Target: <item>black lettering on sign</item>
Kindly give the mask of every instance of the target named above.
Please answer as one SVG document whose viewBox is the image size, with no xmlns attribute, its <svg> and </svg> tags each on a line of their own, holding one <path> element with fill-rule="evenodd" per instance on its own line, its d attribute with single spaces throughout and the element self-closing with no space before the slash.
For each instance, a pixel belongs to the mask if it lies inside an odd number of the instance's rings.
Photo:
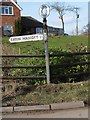
<svg viewBox="0 0 90 120">
<path fill-rule="evenodd" d="M 36 36 L 36 39 L 38 39 L 38 36 Z"/>
<path fill-rule="evenodd" d="M 21 38 L 11 38 L 11 41 L 17 41 L 21 40 Z"/>
<path fill-rule="evenodd" d="M 27 37 L 23 37 L 22 40 L 27 40 L 28 38 Z"/>
</svg>

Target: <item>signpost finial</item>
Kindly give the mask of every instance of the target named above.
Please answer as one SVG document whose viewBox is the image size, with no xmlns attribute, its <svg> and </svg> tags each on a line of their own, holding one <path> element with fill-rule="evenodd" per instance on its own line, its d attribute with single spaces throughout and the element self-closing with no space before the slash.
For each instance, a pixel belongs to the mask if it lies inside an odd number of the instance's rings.
<svg viewBox="0 0 90 120">
<path fill-rule="evenodd" d="M 48 17 L 50 13 L 50 9 L 48 5 L 44 4 L 40 7 L 40 16 L 42 16 L 42 18 L 47 18 Z"/>
</svg>

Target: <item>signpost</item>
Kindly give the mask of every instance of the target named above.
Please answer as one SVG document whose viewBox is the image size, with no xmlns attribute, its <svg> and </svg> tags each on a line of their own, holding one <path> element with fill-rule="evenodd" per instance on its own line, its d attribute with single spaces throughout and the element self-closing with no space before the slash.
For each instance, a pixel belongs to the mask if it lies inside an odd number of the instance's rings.
<svg viewBox="0 0 90 120">
<path fill-rule="evenodd" d="M 40 15 L 42 16 L 43 20 L 43 34 L 36 34 L 30 35 L 20 36 L 10 37 L 9 41 L 12 43 L 20 42 L 33 41 L 44 40 L 45 42 L 45 52 L 46 66 L 46 70 L 47 80 L 47 84 L 51 83 L 50 82 L 50 74 L 49 63 L 49 59 L 48 44 L 48 33 L 47 26 L 47 22 L 46 18 L 49 16 L 50 12 L 50 11 L 49 7 L 45 4 L 43 4 L 40 8 Z"/>
<path fill-rule="evenodd" d="M 19 36 L 10 37 L 9 41 L 12 43 L 20 42 L 33 41 L 43 40 L 43 35 L 41 34 L 35 34 L 31 35 Z"/>
<path fill-rule="evenodd" d="M 43 38 L 45 42 L 45 51 L 46 65 L 46 70 L 47 80 L 47 84 L 51 83 L 50 82 L 50 73 L 49 62 L 49 58 L 48 45 L 48 35 L 47 22 L 46 18 L 49 16 L 50 12 L 50 11 L 49 7 L 45 4 L 43 4 L 40 8 L 40 15 L 42 16 L 43 20 Z"/>
</svg>

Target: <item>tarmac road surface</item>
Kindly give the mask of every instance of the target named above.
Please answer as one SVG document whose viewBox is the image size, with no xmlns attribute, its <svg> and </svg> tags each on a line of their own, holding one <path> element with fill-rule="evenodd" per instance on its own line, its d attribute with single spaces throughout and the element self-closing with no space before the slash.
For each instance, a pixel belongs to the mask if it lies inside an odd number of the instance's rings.
<svg viewBox="0 0 90 120">
<path fill-rule="evenodd" d="M 31 112 L 27 111 L 29 112 L 25 112 L 21 113 L 23 112 L 8 113 L 5 113 L 1 116 L 4 118 L 88 118 L 88 108 L 86 107 L 82 108 L 72 109 L 59 110 L 57 110 L 51 111 L 53 110 L 49 111 L 38 111 L 34 112 L 36 111 Z"/>
</svg>

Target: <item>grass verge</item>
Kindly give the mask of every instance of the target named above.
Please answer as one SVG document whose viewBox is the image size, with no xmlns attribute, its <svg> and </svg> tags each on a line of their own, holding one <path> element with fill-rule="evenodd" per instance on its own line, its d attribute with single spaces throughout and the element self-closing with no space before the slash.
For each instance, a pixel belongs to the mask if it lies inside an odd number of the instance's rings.
<svg viewBox="0 0 90 120">
<path fill-rule="evenodd" d="M 23 86 L 24 87 L 17 86 L 18 89 L 15 95 L 13 96 L 15 97 L 8 98 L 3 102 L 3 106 L 11 106 L 15 105 L 13 106 L 26 105 L 36 105 L 56 103 L 68 102 L 75 101 L 79 101 L 79 100 L 81 101 L 88 100 L 88 92 L 89 86 L 88 81 L 84 81 L 84 82 L 73 83 L 69 83 L 55 84 L 46 85 L 38 86 L 25 86 L 27 87 Z"/>
</svg>

